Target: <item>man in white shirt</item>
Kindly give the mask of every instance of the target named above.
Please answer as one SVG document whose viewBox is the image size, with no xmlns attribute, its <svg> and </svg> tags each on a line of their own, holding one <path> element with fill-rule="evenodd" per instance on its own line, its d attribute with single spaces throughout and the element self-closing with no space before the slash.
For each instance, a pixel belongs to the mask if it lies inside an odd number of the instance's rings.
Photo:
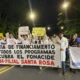
<svg viewBox="0 0 80 80">
<path fill-rule="evenodd" d="M 31 42 L 28 38 L 28 35 L 23 35 L 23 38 L 19 36 L 19 38 L 22 42 L 23 45 L 27 45 L 31 44 Z M 23 65 L 20 65 L 20 67 L 23 67 Z"/>
<path fill-rule="evenodd" d="M 26 45 L 27 43 L 29 45 L 31 43 L 30 40 L 29 40 L 27 35 L 24 35 L 23 37 L 22 44 Z"/>
<path fill-rule="evenodd" d="M 64 37 L 62 32 L 60 32 L 59 35 L 58 39 L 57 37 L 57 42 L 60 46 L 61 59 L 62 65 L 63 75 L 65 75 L 66 66 L 65 63 L 66 57 L 66 52 L 65 54 L 66 50 L 66 49 L 68 46 L 68 42 L 67 38 Z"/>
</svg>

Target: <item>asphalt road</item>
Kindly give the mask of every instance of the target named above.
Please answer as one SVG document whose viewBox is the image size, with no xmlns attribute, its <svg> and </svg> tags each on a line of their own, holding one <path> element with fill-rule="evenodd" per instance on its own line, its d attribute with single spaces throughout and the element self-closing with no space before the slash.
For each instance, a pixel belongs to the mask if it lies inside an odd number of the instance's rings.
<svg viewBox="0 0 80 80">
<path fill-rule="evenodd" d="M 79 70 L 76 74 L 68 72 L 67 70 L 66 75 L 66 76 L 61 75 L 61 73 L 59 73 L 57 69 L 51 68 L 45 68 L 41 71 L 40 72 L 39 67 L 25 66 L 27 67 L 17 67 L 19 66 L 15 67 L 16 66 L 13 67 L 9 66 L 12 67 L 4 71 L 3 69 L 3 73 L 0 74 L 0 80 L 80 80 L 80 74 Z M 2 68 L 1 66 L 0 68 Z"/>
</svg>

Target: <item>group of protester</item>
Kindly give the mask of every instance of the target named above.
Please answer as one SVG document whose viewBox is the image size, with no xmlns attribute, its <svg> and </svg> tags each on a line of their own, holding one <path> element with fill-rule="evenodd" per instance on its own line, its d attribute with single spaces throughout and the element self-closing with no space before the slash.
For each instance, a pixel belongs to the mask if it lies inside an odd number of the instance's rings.
<svg viewBox="0 0 80 80">
<path fill-rule="evenodd" d="M 65 74 L 66 68 L 66 63 L 65 65 L 66 56 L 68 61 L 69 59 L 69 51 L 68 50 L 69 46 L 76 47 L 80 47 L 80 43 L 77 42 L 78 35 L 76 34 L 73 35 L 71 39 L 67 39 L 66 36 L 65 38 L 62 32 L 60 32 L 59 35 L 55 36 L 56 37 L 52 36 L 48 37 L 47 35 L 43 36 L 37 36 L 39 37 L 35 36 L 30 35 L 32 34 L 26 35 L 20 35 L 19 34 L 18 39 L 15 39 L 13 35 L 14 34 L 9 34 L 9 37 L 8 38 L 4 38 L 4 39 L 0 37 L 0 45 L 4 44 L 11 45 L 21 44 L 25 45 L 34 44 L 59 44 L 60 46 L 61 56 L 62 66 L 63 72 L 61 73 Z"/>
<path fill-rule="evenodd" d="M 0 44 L 6 44 L 10 45 L 21 44 L 57 44 L 55 43 L 61 44 L 59 42 L 59 38 L 64 36 L 62 35 L 61 37 L 61 33 L 64 34 L 62 32 L 58 35 L 54 36 L 50 36 L 48 37 L 47 35 L 43 36 L 32 36 L 31 34 L 29 35 L 20 35 L 19 34 L 18 39 L 15 39 L 13 35 L 14 34 L 9 34 L 9 37 L 8 38 L 4 37 L 5 38 L 0 37 Z M 69 39 L 65 37 L 67 40 L 67 45 L 70 46 L 76 47 L 80 47 L 80 43 L 77 42 L 78 35 L 76 34 L 78 33 L 75 34 Z M 60 38 L 60 40 L 61 40 L 61 39 Z"/>
</svg>

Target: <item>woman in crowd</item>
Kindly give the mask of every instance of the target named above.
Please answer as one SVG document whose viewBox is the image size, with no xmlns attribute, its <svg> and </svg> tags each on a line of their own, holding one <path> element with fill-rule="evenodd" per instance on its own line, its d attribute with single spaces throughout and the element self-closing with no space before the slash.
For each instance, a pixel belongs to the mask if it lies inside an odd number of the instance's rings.
<svg viewBox="0 0 80 80">
<path fill-rule="evenodd" d="M 77 43 L 78 44 L 76 35 L 73 35 L 69 43 L 70 46 L 77 47 Z"/>
<path fill-rule="evenodd" d="M 74 34 L 72 37 L 72 38 L 69 43 L 69 45 L 73 47 L 77 47 L 78 45 L 77 38 L 77 34 Z M 76 73 L 76 69 L 70 69 L 70 71 L 73 71 L 71 72 Z"/>
<path fill-rule="evenodd" d="M 16 40 L 13 35 L 14 34 L 9 34 L 9 38 L 7 38 L 7 45 L 15 45 L 16 44 Z"/>
</svg>

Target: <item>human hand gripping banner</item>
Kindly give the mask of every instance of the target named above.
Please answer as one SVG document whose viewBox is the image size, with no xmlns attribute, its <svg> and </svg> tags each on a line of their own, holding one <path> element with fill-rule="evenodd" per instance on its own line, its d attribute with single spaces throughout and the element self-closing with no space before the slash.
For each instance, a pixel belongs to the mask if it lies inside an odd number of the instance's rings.
<svg viewBox="0 0 80 80">
<path fill-rule="evenodd" d="M 54 45 L 14 45 L 16 46 L 10 45 L 5 45 L 7 46 L 3 45 L 0 45 L 0 64 L 15 65 L 25 65 L 40 66 L 55 67 L 59 67 L 60 68 L 61 67 L 60 52 L 60 46 L 56 44 Z"/>
<path fill-rule="evenodd" d="M 70 47 L 70 67 L 74 69 L 80 69 L 80 48 L 78 47 Z"/>
</svg>

